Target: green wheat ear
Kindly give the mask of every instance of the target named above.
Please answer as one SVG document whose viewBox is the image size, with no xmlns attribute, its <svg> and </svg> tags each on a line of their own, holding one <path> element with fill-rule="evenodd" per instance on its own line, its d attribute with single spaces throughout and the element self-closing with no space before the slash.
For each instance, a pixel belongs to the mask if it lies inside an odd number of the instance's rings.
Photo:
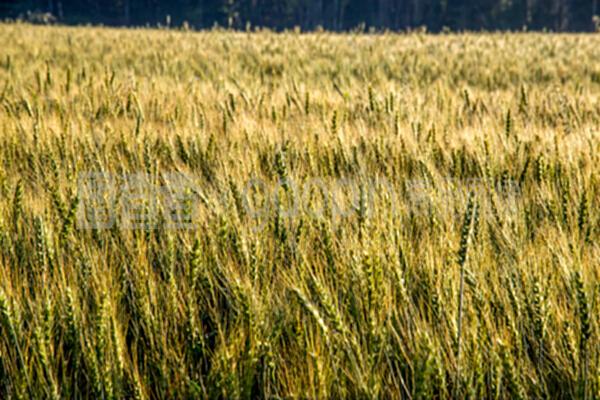
<svg viewBox="0 0 600 400">
<path fill-rule="evenodd" d="M 374 92 L 372 86 L 369 86 L 368 89 L 368 97 L 369 111 L 374 112 L 375 112 L 377 107 Z"/>
<path fill-rule="evenodd" d="M 502 357 L 502 365 L 510 397 L 513 399 L 522 400 L 529 398 L 522 385 L 521 377 L 516 369 L 513 361 L 513 357 L 509 350 L 508 346 L 506 344 L 500 343 L 500 349 Z"/>
<path fill-rule="evenodd" d="M 13 223 L 16 228 L 19 218 L 21 218 L 23 211 L 23 184 L 22 180 L 19 180 L 16 185 L 13 197 Z"/>
<path fill-rule="evenodd" d="M 63 225 L 60 233 L 59 240 L 62 245 L 66 246 L 70 233 L 71 233 L 75 223 L 75 218 L 77 213 L 77 209 L 79 204 L 79 197 L 76 195 L 71 201 L 65 215 L 63 219 Z"/>
<path fill-rule="evenodd" d="M 590 239 L 591 230 L 589 224 L 589 198 L 586 191 L 584 190 L 581 195 L 578 210 L 578 226 L 579 232 L 584 241 L 588 242 Z"/>
<path fill-rule="evenodd" d="M 332 115 L 331 122 L 331 133 L 332 135 L 336 135 L 338 132 L 339 125 L 338 118 L 338 114 L 337 110 L 334 110 Z"/>
<path fill-rule="evenodd" d="M 310 94 L 307 90 L 307 92 L 305 92 L 304 105 L 304 111 L 306 115 L 309 115 L 310 113 L 311 104 L 310 99 Z"/>
<path fill-rule="evenodd" d="M 5 333 L 8 338 L 13 344 L 18 343 L 18 339 L 16 333 L 12 311 L 4 292 L 0 289 L 0 316 L 3 328 L 5 329 Z"/>
<path fill-rule="evenodd" d="M 289 181 L 289 177 L 287 161 L 288 146 L 286 142 L 280 150 L 276 152 L 275 157 L 275 172 L 276 172 L 280 183 L 286 192 L 290 191 Z"/>
<path fill-rule="evenodd" d="M 527 110 L 529 105 L 528 98 L 525 86 L 523 85 L 522 85 L 520 90 L 520 94 L 519 111 L 524 114 L 527 114 Z"/>
<path fill-rule="evenodd" d="M 47 270 L 48 255 L 47 246 L 48 246 L 46 232 L 44 222 L 40 216 L 36 216 L 34 223 L 35 237 L 35 256 L 37 268 L 39 268 L 40 276 L 44 277 Z"/>
<path fill-rule="evenodd" d="M 68 352 L 69 356 L 75 359 L 79 353 L 80 332 L 77 307 L 73 293 L 71 288 L 67 288 L 66 295 L 65 315 L 66 327 L 65 345 Z"/>
<path fill-rule="evenodd" d="M 29 370 L 24 357 L 19 339 L 20 333 L 16 324 L 16 319 L 11 306 L 3 290 L 0 288 L 0 328 L 5 332 L 3 336 L 7 338 L 11 346 L 13 346 L 16 352 L 19 366 L 25 377 L 25 382 L 30 395 L 31 395 L 31 382 L 29 374 Z"/>
<path fill-rule="evenodd" d="M 578 314 L 580 326 L 580 337 L 579 344 L 581 372 L 580 389 L 579 389 L 581 398 L 585 399 L 587 398 L 588 376 L 590 352 L 588 345 L 592 335 L 592 330 L 590 308 L 586 292 L 585 292 L 583 279 L 580 270 L 573 273 L 573 284 L 578 306 Z"/>
<path fill-rule="evenodd" d="M 468 253 L 474 229 L 474 224 L 478 210 L 478 206 L 475 200 L 473 191 L 469 195 L 466 211 L 464 215 L 457 261 L 460 268 L 460 275 L 457 319 L 456 348 L 457 375 L 456 386 L 456 395 L 460 395 L 460 387 L 461 373 L 460 363 L 462 331 L 462 320 L 464 296 L 464 286 Z"/>
<path fill-rule="evenodd" d="M 505 135 L 508 139 L 512 135 L 513 123 L 510 109 L 509 109 L 506 114 L 505 121 Z"/>
</svg>

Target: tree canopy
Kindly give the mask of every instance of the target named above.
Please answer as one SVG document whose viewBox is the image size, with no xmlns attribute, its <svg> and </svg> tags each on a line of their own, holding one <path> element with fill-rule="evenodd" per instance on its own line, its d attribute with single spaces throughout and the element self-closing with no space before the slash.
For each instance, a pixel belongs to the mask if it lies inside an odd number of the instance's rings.
<svg viewBox="0 0 600 400">
<path fill-rule="evenodd" d="M 128 0 L 0 0 L 0 18 L 17 18 L 32 19 L 36 15 L 52 15 L 52 19 L 67 24 L 82 24 L 86 23 L 133 26 L 161 24 L 175 26 L 187 25 L 196 28 L 206 28 L 216 25 L 240 29 L 259 26 L 280 29 L 299 27 L 306 31 L 320 27 L 330 30 L 346 30 L 355 29 L 400 30 L 424 27 L 431 31 L 452 30 L 519 30 L 525 28 L 532 30 L 573 31 L 593 31 L 599 19 L 593 17 L 600 12 L 600 0 L 377 0 L 370 1 L 358 0 Z"/>
</svg>

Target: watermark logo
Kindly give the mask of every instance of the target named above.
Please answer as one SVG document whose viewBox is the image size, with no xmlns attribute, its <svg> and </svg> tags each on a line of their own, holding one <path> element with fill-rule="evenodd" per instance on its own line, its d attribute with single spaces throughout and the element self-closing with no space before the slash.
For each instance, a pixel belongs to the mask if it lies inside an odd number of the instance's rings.
<svg viewBox="0 0 600 400">
<path fill-rule="evenodd" d="M 180 173 L 168 173 L 155 177 L 145 173 L 125 174 L 91 173 L 79 174 L 78 185 L 78 192 L 81 200 L 77 215 L 77 224 L 80 229 L 110 229 L 117 226 L 123 229 L 154 229 L 161 225 L 168 229 L 195 229 L 196 213 L 198 209 L 196 205 L 195 186 L 190 176 Z"/>
<path fill-rule="evenodd" d="M 255 222 L 254 229 L 261 229 L 272 221 L 275 214 L 283 220 L 295 218 L 301 215 L 309 218 L 330 220 L 333 225 L 345 219 L 356 217 L 363 220 L 372 218 L 377 212 L 392 217 L 408 212 L 414 215 L 428 215 L 433 209 L 440 213 L 457 212 L 457 205 L 466 204 L 469 193 L 473 193 L 484 201 L 492 191 L 498 196 L 507 212 L 516 211 L 521 188 L 514 182 L 507 179 L 495 186 L 481 179 L 460 180 L 455 178 L 438 178 L 435 184 L 426 179 L 409 179 L 395 185 L 383 177 L 308 178 L 299 183 L 291 179 L 275 182 L 259 178 L 252 178 L 235 190 L 230 187 L 220 189 L 212 187 L 212 196 L 199 185 L 192 175 L 177 172 L 165 173 L 155 176 L 145 173 L 117 174 L 91 172 L 79 175 L 78 186 L 80 201 L 77 217 L 79 229 L 155 229 L 159 227 L 167 229 L 195 229 L 201 206 L 208 207 L 211 212 L 227 209 L 235 196 L 236 207 L 241 208 L 244 216 Z"/>
</svg>

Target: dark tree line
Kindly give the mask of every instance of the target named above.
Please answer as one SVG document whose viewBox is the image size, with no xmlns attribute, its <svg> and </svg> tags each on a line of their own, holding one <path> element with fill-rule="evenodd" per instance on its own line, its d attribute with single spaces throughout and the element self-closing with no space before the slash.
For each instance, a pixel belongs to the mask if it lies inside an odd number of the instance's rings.
<svg viewBox="0 0 600 400">
<path fill-rule="evenodd" d="M 531 30 L 576 31 L 590 31 L 595 29 L 594 16 L 600 13 L 600 0 L 167 0 L 0 0 L 0 18 L 16 18 L 33 19 L 47 13 L 60 22 L 69 24 L 98 23 L 109 25 L 165 25 L 180 26 L 185 23 L 194 28 L 205 28 L 217 25 L 242 29 L 258 26 L 281 29 L 299 26 L 306 31 L 320 27 L 331 30 L 347 30 L 356 28 L 400 30 L 425 26 L 431 31 L 439 31 L 445 28 L 453 30 L 518 30 L 526 27 Z"/>
</svg>

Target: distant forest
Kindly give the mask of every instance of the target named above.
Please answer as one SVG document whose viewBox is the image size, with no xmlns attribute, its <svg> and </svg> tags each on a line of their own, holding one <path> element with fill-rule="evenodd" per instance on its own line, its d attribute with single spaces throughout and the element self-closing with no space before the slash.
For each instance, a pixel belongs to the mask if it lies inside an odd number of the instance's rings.
<svg viewBox="0 0 600 400">
<path fill-rule="evenodd" d="M 43 23 L 54 22 L 66 24 L 95 24 L 131 26 L 157 25 L 178 27 L 207 28 L 216 25 L 238 29 L 266 27 L 278 30 L 299 27 L 304 30 L 313 30 L 321 27 L 328 30 L 374 29 L 379 30 L 402 30 L 426 27 L 429 31 L 456 30 L 515 30 L 594 31 L 599 26 L 600 0 L 355 0 L 134 0 L 0 0 L 0 19 L 20 19 Z"/>
</svg>

